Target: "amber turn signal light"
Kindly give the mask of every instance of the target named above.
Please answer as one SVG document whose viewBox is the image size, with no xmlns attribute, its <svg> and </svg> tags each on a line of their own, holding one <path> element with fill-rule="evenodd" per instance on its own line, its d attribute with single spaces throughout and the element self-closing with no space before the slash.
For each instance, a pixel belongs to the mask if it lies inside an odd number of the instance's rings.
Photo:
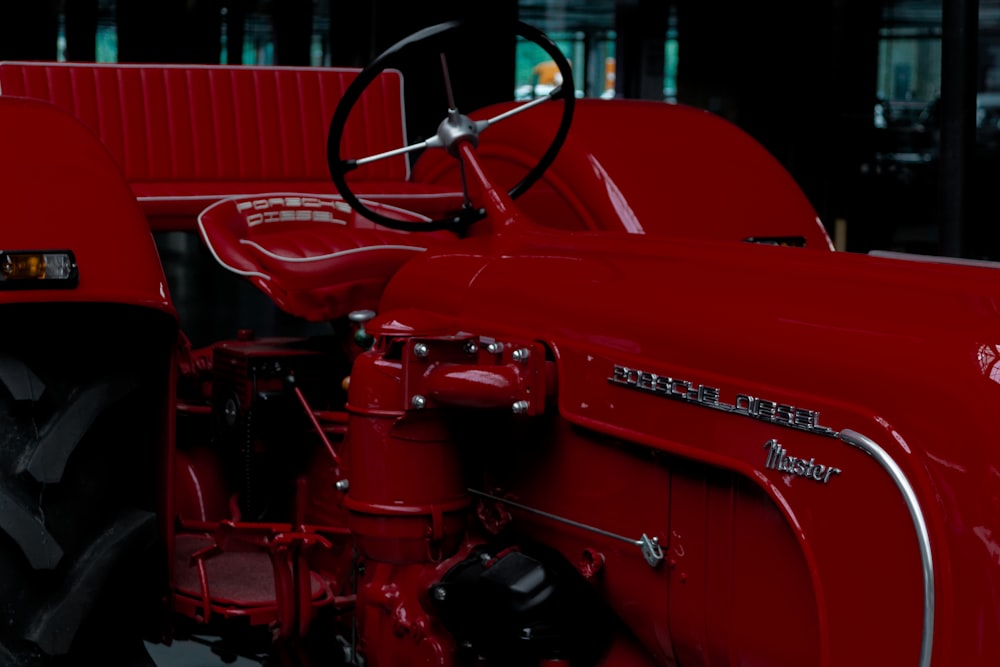
<svg viewBox="0 0 1000 667">
<path fill-rule="evenodd" d="M 74 288 L 78 282 L 78 270 L 73 252 L 65 250 L 47 250 L 45 251 L 0 251 L 0 289 L 19 289 Z"/>
</svg>

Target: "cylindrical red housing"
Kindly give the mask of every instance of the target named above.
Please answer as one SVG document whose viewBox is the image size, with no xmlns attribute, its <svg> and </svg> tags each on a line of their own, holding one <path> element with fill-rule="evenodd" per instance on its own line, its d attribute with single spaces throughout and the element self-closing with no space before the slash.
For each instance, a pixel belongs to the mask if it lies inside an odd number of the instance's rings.
<svg viewBox="0 0 1000 667">
<path fill-rule="evenodd" d="M 437 411 L 402 410 L 402 364 L 385 361 L 378 353 L 368 353 L 358 358 L 353 371 L 349 404 L 348 446 L 352 462 L 349 492 L 344 504 L 350 512 L 350 525 L 362 554 L 368 558 L 389 563 L 412 563 L 438 560 L 454 552 L 464 531 L 464 511 L 471 502 L 463 482 L 456 446 Z M 353 387 L 366 387 L 363 396 L 354 391 Z"/>
</svg>

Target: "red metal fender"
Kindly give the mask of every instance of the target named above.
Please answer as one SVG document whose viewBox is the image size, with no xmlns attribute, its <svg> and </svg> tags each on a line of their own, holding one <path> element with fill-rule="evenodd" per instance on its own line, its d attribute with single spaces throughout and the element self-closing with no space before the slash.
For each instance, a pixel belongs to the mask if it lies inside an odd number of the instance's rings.
<svg viewBox="0 0 1000 667">
<path fill-rule="evenodd" d="M 815 210 L 785 168 L 758 143 L 735 125 L 707 111 L 688 106 L 647 101 L 578 99 L 573 124 L 565 145 L 539 183 L 517 200 L 520 208 L 537 223 L 548 227 L 628 232 L 720 240 L 773 239 L 800 239 L 809 248 L 833 250 L 832 243 Z M 560 110 L 556 104 L 545 104 L 529 112 L 497 123 L 483 132 L 477 153 L 495 183 L 513 184 L 537 159 L 539 146 L 548 143 L 557 124 Z M 458 187 L 457 162 L 443 151 L 426 151 L 415 164 L 413 181 Z M 476 118 L 490 118 L 513 104 L 491 106 L 472 114 Z"/>
<path fill-rule="evenodd" d="M 153 238 L 140 207 L 104 145 L 75 118 L 49 104 L 28 99 L 0 96 L 0 129 L 5 153 L 0 163 L 0 178 L 7 192 L 16 194 L 5 199 L 0 244 L 3 250 L 69 250 L 74 254 L 79 273 L 79 285 L 72 289 L 25 289 L 0 291 L 1 302 L 106 302 L 130 304 L 158 309 L 176 318 Z"/>
</svg>

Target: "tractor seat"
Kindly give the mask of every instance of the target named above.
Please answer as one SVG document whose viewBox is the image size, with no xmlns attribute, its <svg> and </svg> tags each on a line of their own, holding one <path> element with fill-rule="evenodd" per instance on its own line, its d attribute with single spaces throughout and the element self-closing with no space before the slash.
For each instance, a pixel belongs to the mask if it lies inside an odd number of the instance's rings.
<svg viewBox="0 0 1000 667">
<path fill-rule="evenodd" d="M 271 298 L 278 307 L 292 315 L 314 322 L 333 320 L 355 310 L 375 309 L 385 286 L 401 265 L 420 254 L 455 242 L 455 237 L 447 232 L 408 233 L 381 227 L 357 214 L 338 196 L 321 196 L 291 193 L 274 193 L 265 195 L 232 197 L 220 200 L 203 210 L 197 219 L 202 239 L 214 257 L 224 268 L 248 279 Z M 418 223 L 428 221 L 424 216 L 383 203 L 365 202 L 374 212 L 403 221 Z"/>
</svg>

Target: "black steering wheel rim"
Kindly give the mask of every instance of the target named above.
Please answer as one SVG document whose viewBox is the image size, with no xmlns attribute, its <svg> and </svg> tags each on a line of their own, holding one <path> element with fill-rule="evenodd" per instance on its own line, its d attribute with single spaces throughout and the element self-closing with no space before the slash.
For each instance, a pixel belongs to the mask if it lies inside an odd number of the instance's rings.
<svg viewBox="0 0 1000 667">
<path fill-rule="evenodd" d="M 369 85 L 398 58 L 403 51 L 420 44 L 442 39 L 446 36 L 469 28 L 470 21 L 450 21 L 425 28 L 399 41 L 384 51 L 359 73 L 346 90 L 332 116 L 328 132 L 327 157 L 331 178 L 344 200 L 357 212 L 366 218 L 389 228 L 406 231 L 432 231 L 446 229 L 460 231 L 486 216 L 481 209 L 467 208 L 447 217 L 418 223 L 397 220 L 371 209 L 353 192 L 345 176 L 357 167 L 355 160 L 343 159 L 339 153 L 345 128 L 351 112 Z M 563 79 L 561 84 L 549 95 L 549 99 L 563 99 L 563 111 L 559 125 L 550 144 L 541 157 L 525 176 L 507 191 L 512 200 L 518 198 L 540 179 L 555 159 L 564 142 L 571 126 L 575 103 L 575 90 L 570 63 L 555 43 L 539 30 L 521 21 L 515 21 L 513 33 L 541 47 L 556 64 Z"/>
</svg>

